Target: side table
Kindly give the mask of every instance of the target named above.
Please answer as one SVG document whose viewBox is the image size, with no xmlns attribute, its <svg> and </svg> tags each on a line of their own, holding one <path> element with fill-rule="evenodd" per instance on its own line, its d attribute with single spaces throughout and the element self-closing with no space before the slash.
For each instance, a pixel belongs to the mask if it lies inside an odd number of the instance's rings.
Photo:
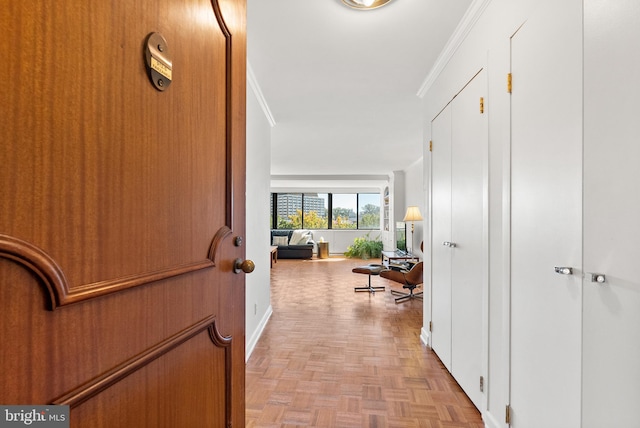
<svg viewBox="0 0 640 428">
<path fill-rule="evenodd" d="M 325 242 L 317 242 L 318 250 L 318 258 L 321 259 L 325 259 L 329 257 L 329 242 L 323 241 Z"/>
<path fill-rule="evenodd" d="M 408 261 L 419 261 L 418 257 L 408 253 L 396 251 L 381 251 L 381 263 L 386 266 L 387 266 L 395 260 Z"/>
</svg>

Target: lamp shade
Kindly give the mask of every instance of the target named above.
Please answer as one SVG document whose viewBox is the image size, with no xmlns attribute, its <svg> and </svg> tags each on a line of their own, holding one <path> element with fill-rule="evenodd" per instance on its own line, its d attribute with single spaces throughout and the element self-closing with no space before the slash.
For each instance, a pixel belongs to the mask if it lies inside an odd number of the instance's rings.
<svg viewBox="0 0 640 428">
<path fill-rule="evenodd" d="M 423 218 L 418 207 L 416 206 L 409 206 L 407 209 L 405 216 L 403 220 L 404 221 L 418 221 L 423 220 Z"/>
</svg>

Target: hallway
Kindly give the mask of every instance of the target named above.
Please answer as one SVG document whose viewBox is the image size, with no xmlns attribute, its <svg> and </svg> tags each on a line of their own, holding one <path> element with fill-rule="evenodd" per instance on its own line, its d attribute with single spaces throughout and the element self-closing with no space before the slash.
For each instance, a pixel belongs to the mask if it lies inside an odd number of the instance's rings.
<svg viewBox="0 0 640 428">
<path fill-rule="evenodd" d="M 367 276 L 350 272 L 353 267 L 375 262 L 333 257 L 328 259 L 298 260 L 278 260 L 271 272 L 273 314 L 246 366 L 246 427 L 282 427 L 305 426 L 328 427 L 483 427 L 480 414 L 433 353 L 421 343 L 419 337 L 422 324 L 422 300 L 415 300 L 396 304 L 389 290 L 390 285 L 399 290 L 399 285 L 378 277 L 372 277 L 372 285 L 385 285 L 387 290 L 372 295 L 367 292 L 354 292 L 353 287 L 365 285 Z"/>
</svg>

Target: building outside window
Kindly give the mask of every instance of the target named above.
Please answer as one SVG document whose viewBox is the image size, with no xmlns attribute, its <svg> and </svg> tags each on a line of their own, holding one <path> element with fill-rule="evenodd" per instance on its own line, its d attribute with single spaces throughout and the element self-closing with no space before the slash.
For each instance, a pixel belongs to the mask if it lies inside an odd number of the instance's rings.
<svg viewBox="0 0 640 428">
<path fill-rule="evenodd" d="M 311 194 L 305 193 L 303 199 L 304 214 L 303 223 L 305 229 L 328 229 L 328 206 L 329 194 Z"/>
<path fill-rule="evenodd" d="M 301 219 L 302 213 L 302 193 L 278 193 L 276 201 L 277 213 L 276 212 L 277 224 L 277 229 L 298 229 L 302 227 L 302 223 Z"/>
</svg>

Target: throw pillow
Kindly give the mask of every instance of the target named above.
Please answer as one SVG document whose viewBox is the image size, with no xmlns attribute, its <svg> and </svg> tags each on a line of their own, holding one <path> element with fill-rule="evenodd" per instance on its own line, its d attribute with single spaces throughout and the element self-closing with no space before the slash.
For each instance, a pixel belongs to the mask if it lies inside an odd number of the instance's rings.
<svg viewBox="0 0 640 428">
<path fill-rule="evenodd" d="M 287 246 L 288 244 L 288 237 L 286 236 L 274 236 L 273 239 L 273 244 L 271 245 L 278 246 Z"/>
<path fill-rule="evenodd" d="M 291 237 L 289 241 L 289 245 L 298 245 L 307 244 L 307 243 L 311 238 L 311 232 L 307 230 L 303 230 L 302 229 L 298 230 L 294 230 Z"/>
</svg>

